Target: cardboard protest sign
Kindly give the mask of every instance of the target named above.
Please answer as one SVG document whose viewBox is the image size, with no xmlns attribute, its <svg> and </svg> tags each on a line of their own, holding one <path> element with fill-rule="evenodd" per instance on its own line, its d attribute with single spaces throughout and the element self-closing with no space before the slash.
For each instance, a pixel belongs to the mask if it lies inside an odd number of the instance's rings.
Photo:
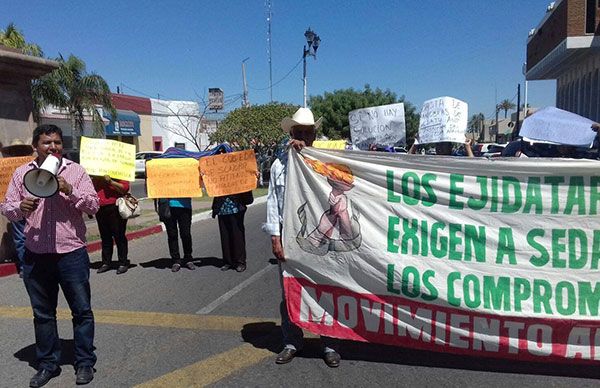
<svg viewBox="0 0 600 388">
<path fill-rule="evenodd" d="M 285 198 L 283 237 L 287 260 L 282 263 L 287 306 L 290 317 L 300 327 L 325 336 L 476 356 L 500 357 L 542 362 L 555 361 L 600 362 L 600 329 L 600 180 L 597 161 L 546 159 L 543 164 L 537 160 L 519 158 L 489 162 L 483 171 L 477 159 L 423 156 L 420 163 L 409 155 L 379 155 L 374 159 L 370 154 L 305 148 L 301 154 L 290 150 L 288 165 Z"/>
<path fill-rule="evenodd" d="M 209 196 L 221 196 L 241 193 L 255 189 L 257 186 L 257 177 L 256 179 L 257 167 L 254 150 L 243 151 L 227 153 L 204 157 L 199 160 L 204 185 Z"/>
<path fill-rule="evenodd" d="M 520 135 L 529 140 L 585 147 L 592 147 L 596 134 L 591 127 L 594 121 L 570 112 L 553 107 L 547 107 L 536 112 L 524 120 L 520 131 Z"/>
<path fill-rule="evenodd" d="M 346 145 L 346 141 L 344 140 L 315 140 L 312 145 L 312 146 L 316 148 L 327 149 L 345 149 Z"/>
<path fill-rule="evenodd" d="M 394 104 L 358 109 L 349 112 L 349 119 L 352 143 L 362 150 L 368 150 L 371 144 L 375 144 L 385 146 L 396 146 L 405 145 L 406 141 L 406 131 L 404 105 L 402 102 Z"/>
<path fill-rule="evenodd" d="M 464 143 L 465 139 L 465 133 L 467 129 L 468 111 L 468 104 L 462 101 L 451 97 L 441 97 L 433 99 L 424 102 L 421 113 L 418 132 L 420 144 L 443 142 L 447 141 L 450 142 Z"/>
<path fill-rule="evenodd" d="M 191 158 L 157 158 L 146 161 L 146 179 L 148 198 L 175 198 L 202 197 L 202 192 L 200 184 L 200 175 L 198 167 L 198 160 Z"/>
<path fill-rule="evenodd" d="M 80 151 L 80 163 L 89 175 L 101 176 L 108 175 L 114 179 L 119 179 L 129 181 L 135 181 L 135 146 L 133 145 L 113 140 L 82 137 Z"/>
<path fill-rule="evenodd" d="M 0 158 L 0 201 L 4 201 L 7 189 L 10 182 L 15 169 L 27 163 L 31 162 L 34 158 L 34 156 L 24 156 L 22 157 L 18 157 Z"/>
</svg>

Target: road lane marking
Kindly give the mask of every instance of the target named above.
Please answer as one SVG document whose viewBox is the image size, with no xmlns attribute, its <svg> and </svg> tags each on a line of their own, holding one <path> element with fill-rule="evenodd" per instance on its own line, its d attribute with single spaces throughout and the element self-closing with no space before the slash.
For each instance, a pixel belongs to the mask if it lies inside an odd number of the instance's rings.
<svg viewBox="0 0 600 388">
<path fill-rule="evenodd" d="M 112 310 L 98 310 L 94 309 L 95 323 L 135 326 L 156 327 L 183 329 L 205 330 L 210 331 L 225 331 L 240 332 L 245 325 L 255 323 L 279 323 L 279 319 L 251 317 L 219 316 L 210 316 L 202 315 L 136 311 Z M 0 318 L 25 319 L 31 320 L 33 316 L 32 311 L 30 307 L 22 307 L 0 306 Z M 62 309 L 57 309 L 57 319 L 62 320 L 72 320 L 70 309 Z"/>
<path fill-rule="evenodd" d="M 195 313 L 195 314 L 202 315 L 208 314 L 230 299 L 235 295 L 245 288 L 251 284 L 263 275 L 270 270 L 276 267 L 273 265 L 269 265 L 247 279 L 206 306 Z"/>
<path fill-rule="evenodd" d="M 226 377 L 252 365 L 256 364 L 273 355 L 270 350 L 256 348 L 248 343 L 225 352 L 215 355 L 203 360 L 177 370 L 136 386 L 136 388 L 190 387 L 203 387 L 219 381 Z"/>
</svg>

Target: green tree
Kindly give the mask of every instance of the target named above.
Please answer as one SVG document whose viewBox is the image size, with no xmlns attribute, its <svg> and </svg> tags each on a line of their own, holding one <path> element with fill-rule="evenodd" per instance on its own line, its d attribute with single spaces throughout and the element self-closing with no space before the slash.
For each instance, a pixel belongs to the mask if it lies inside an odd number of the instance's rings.
<svg viewBox="0 0 600 388">
<path fill-rule="evenodd" d="M 468 123 L 468 132 L 473 134 L 477 134 L 477 139 L 481 136 L 484 124 L 485 117 L 483 113 L 477 113 L 479 114 L 472 115 Z M 472 137 L 475 138 L 475 136 Z"/>
<path fill-rule="evenodd" d="M 507 118 L 507 114 L 508 110 L 511 110 L 515 108 L 517 106 L 509 100 L 508 99 L 504 99 L 504 100 L 499 103 L 501 104 L 498 104 L 498 109 L 500 110 L 504 110 L 505 117 L 503 118 Z"/>
<path fill-rule="evenodd" d="M 104 123 L 100 114 L 96 108 L 97 105 L 101 105 L 115 117 L 116 113 L 112 103 L 110 90 L 105 80 L 99 75 L 92 73 L 87 73 L 84 61 L 71 54 L 66 60 L 61 56 L 57 60 L 59 64 L 59 68 L 48 74 L 32 82 L 32 95 L 34 102 L 34 113 L 38 122 L 39 115 L 47 105 L 53 105 L 66 110 L 71 120 L 74 138 L 74 147 L 78 147 L 80 135 L 83 133 L 85 113 L 91 114 L 94 127 L 94 134 L 101 137 L 104 133 Z"/>
<path fill-rule="evenodd" d="M 349 112 L 356 109 L 403 102 L 405 111 L 406 132 L 407 142 L 411 143 L 418 130 L 419 120 L 419 116 L 416 112 L 415 107 L 402 96 L 398 98 L 396 94 L 388 89 L 384 91 L 378 88 L 373 90 L 367 83 L 362 91 L 357 91 L 352 88 L 346 89 L 336 90 L 332 92 L 327 92 L 322 96 L 311 96 L 308 103 L 316 117 L 323 117 L 323 122 L 320 133 L 331 139 L 350 139 Z"/>
<path fill-rule="evenodd" d="M 227 117 L 220 123 L 217 131 L 210 135 L 210 141 L 219 143 L 226 142 L 230 143 L 241 149 L 254 149 L 260 157 L 271 152 L 287 134 L 282 130 L 280 124 L 283 118 L 292 116 L 299 106 L 279 103 L 272 103 L 264 105 L 256 105 L 245 108 L 239 108 L 229 113 Z"/>
<path fill-rule="evenodd" d="M 5 30 L 0 30 L 0 44 L 8 47 L 21 50 L 25 54 L 40 57 L 44 56 L 42 50 L 37 44 L 31 43 L 27 43 L 24 36 L 21 31 L 19 31 L 13 23 L 9 23 Z"/>
</svg>

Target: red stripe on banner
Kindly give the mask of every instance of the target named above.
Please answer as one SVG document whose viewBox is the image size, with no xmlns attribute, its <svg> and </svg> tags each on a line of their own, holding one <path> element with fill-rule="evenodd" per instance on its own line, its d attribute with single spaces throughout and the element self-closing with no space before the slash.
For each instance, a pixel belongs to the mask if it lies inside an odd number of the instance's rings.
<svg viewBox="0 0 600 388">
<path fill-rule="evenodd" d="M 297 325 L 314 333 L 330 337 L 475 356 L 484 356 L 536 361 L 591 362 L 600 361 L 600 320 L 580 320 L 507 316 L 481 313 L 463 309 L 438 306 L 400 297 L 356 293 L 343 288 L 325 285 L 317 285 L 305 279 L 283 277 L 289 316 Z"/>
</svg>

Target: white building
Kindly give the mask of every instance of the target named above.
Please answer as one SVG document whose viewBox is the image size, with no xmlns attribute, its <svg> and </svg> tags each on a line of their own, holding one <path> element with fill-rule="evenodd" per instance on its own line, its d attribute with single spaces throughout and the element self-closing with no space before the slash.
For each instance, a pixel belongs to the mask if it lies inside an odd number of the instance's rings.
<svg viewBox="0 0 600 388">
<path fill-rule="evenodd" d="M 170 101 L 166 100 L 150 99 L 152 108 L 152 133 L 154 142 L 161 141 L 162 149 L 165 150 L 171 147 L 177 147 L 192 151 L 201 151 L 209 146 L 208 134 L 204 131 L 200 122 L 202 114 L 198 103 L 191 101 Z M 198 139 L 198 145 L 196 145 L 192 139 Z"/>
</svg>

